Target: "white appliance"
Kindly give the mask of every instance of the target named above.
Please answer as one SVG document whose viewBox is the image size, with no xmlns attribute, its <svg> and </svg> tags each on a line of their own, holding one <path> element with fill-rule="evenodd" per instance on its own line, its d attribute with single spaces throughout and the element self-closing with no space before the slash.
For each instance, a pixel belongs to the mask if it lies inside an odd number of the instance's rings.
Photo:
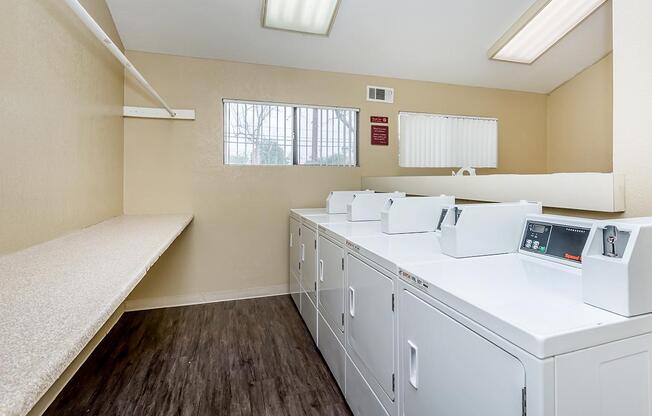
<svg viewBox="0 0 652 416">
<path fill-rule="evenodd" d="M 328 196 L 326 202 L 326 213 L 331 214 L 347 214 L 347 204 L 353 199 L 354 195 L 359 194 L 372 194 L 375 192 L 372 190 L 365 190 L 363 191 L 331 191 Z"/>
<path fill-rule="evenodd" d="M 347 205 L 347 219 L 350 221 L 377 221 L 381 220 L 381 211 L 390 198 L 394 199 L 405 198 L 406 194 L 402 192 L 393 192 L 391 193 L 355 194 L 352 199 Z"/>
<path fill-rule="evenodd" d="M 347 239 L 359 236 L 381 235 L 380 224 L 377 220 L 368 222 L 354 222 L 323 224 L 319 226 L 318 257 L 318 308 L 319 330 L 318 347 L 340 388 L 344 391 L 345 370 L 346 356 L 344 347 L 345 285 L 345 244 Z"/>
<path fill-rule="evenodd" d="M 396 298 L 398 279 L 398 264 L 433 260 L 448 256 L 441 255 L 438 236 L 435 232 L 424 233 L 349 237 L 346 242 L 347 251 L 346 266 L 347 294 L 345 298 L 345 348 L 353 370 L 359 371 L 361 377 L 346 378 L 346 398 L 351 408 L 359 409 L 360 414 L 382 414 L 397 415 L 396 379 L 398 368 Z"/>
<path fill-rule="evenodd" d="M 326 214 L 324 209 L 291 209 L 290 214 L 290 292 L 295 303 L 314 340 L 318 343 L 318 332 L 317 295 L 318 285 L 317 281 L 318 265 L 318 224 L 339 223 L 347 223 L 346 214 Z"/>
<path fill-rule="evenodd" d="M 386 202 L 380 215 L 382 231 L 389 234 L 428 232 L 434 232 L 443 220 L 447 208 L 455 203 L 455 196 L 450 196 L 443 195 L 435 197 L 425 197 L 391 198 Z"/>
<path fill-rule="evenodd" d="M 583 283 L 584 302 L 628 317 L 652 312 L 652 217 L 646 218 L 634 218 L 599 222 L 594 227 L 584 254 Z"/>
<path fill-rule="evenodd" d="M 400 269 L 399 324 L 399 386 L 401 415 L 497 415 L 506 416 L 649 415 L 652 411 L 650 400 L 652 396 L 650 357 L 652 353 L 652 314 L 627 318 L 583 303 L 581 267 L 582 252 L 592 227 L 592 221 L 545 215 L 530 215 L 522 231 L 518 253 L 472 258 L 443 260 L 405 266 Z"/>
<path fill-rule="evenodd" d="M 300 274 L 301 250 L 300 232 L 301 222 L 301 216 L 291 214 L 289 220 L 289 290 L 292 298 L 298 310 L 301 311 L 301 295 Z"/>
<path fill-rule="evenodd" d="M 535 202 L 522 201 L 511 203 L 454 205 L 448 211 L 441 225 L 441 248 L 443 253 L 457 258 L 508 253 L 517 251 L 518 246 L 518 237 L 523 227 L 525 216 L 529 214 L 540 214 L 542 210 L 541 203 Z"/>
</svg>

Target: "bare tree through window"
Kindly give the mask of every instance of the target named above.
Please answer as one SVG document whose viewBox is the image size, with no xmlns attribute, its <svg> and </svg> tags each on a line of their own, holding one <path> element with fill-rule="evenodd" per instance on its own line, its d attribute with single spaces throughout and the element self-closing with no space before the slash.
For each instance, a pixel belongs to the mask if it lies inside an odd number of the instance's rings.
<svg viewBox="0 0 652 416">
<path fill-rule="evenodd" d="M 327 166 L 357 166 L 357 110 L 322 107 L 308 107 L 234 101 L 224 101 L 224 164 L 247 165 L 289 165 L 293 164 Z"/>
</svg>

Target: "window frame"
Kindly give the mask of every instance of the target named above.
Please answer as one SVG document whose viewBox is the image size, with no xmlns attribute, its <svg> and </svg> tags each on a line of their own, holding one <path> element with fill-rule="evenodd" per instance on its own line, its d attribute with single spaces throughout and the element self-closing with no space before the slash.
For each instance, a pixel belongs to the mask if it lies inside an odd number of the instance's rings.
<svg viewBox="0 0 652 416">
<path fill-rule="evenodd" d="M 360 108 L 350 107 L 303 104 L 283 102 L 222 98 L 222 121 L 223 125 L 222 134 L 222 149 L 223 153 L 222 162 L 224 166 L 243 167 L 314 167 L 337 168 L 356 168 L 360 167 Z M 227 163 L 227 147 L 226 138 L 227 128 L 226 105 L 230 103 L 237 104 L 266 105 L 273 106 L 292 107 L 292 164 L 249 164 Z M 297 116 L 299 108 L 310 109 L 339 110 L 352 111 L 355 116 L 355 164 L 346 165 L 305 164 L 300 163 L 298 130 L 299 132 L 299 120 Z"/>
</svg>

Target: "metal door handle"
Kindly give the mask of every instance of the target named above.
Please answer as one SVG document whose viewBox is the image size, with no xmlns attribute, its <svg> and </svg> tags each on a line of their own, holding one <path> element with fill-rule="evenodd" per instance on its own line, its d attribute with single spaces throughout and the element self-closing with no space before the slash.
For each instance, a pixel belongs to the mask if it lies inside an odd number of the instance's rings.
<svg viewBox="0 0 652 416">
<path fill-rule="evenodd" d="M 319 274 L 320 282 L 324 282 L 324 275 L 323 277 L 324 271 L 324 263 L 322 259 L 320 259 L 319 262 Z"/>
<path fill-rule="evenodd" d="M 305 261 L 305 244 L 302 243 L 301 246 L 301 261 Z"/>
<path fill-rule="evenodd" d="M 407 342 L 409 350 L 409 382 L 414 389 L 418 389 L 418 348 L 412 341 L 408 340 Z"/>
<path fill-rule="evenodd" d="M 355 317 L 355 291 L 353 287 L 349 287 L 349 313 L 351 317 Z"/>
<path fill-rule="evenodd" d="M 290 237 L 289 246 L 292 247 L 293 247 L 293 235 L 294 234 L 290 233 Z"/>
</svg>

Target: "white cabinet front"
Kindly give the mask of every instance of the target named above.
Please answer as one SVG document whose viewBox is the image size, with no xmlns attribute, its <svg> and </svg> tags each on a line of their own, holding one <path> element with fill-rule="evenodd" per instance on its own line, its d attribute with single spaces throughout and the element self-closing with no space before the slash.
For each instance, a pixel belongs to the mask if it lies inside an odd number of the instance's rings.
<svg viewBox="0 0 652 416">
<path fill-rule="evenodd" d="M 301 293 L 301 315 L 315 343 L 318 343 L 318 313 L 316 307 L 310 299 L 305 293 Z"/>
<path fill-rule="evenodd" d="M 523 398 L 525 382 L 525 371 L 521 362 L 508 353 L 407 291 L 403 291 L 400 298 L 399 325 L 400 382 L 399 387 L 402 394 L 400 416 L 442 415 L 451 416 L 521 416 L 523 412 Z"/>
<path fill-rule="evenodd" d="M 361 362 L 389 398 L 393 400 L 394 396 L 395 351 L 394 347 L 395 343 L 393 300 L 393 280 L 349 253 L 348 258 L 348 274 L 347 319 L 348 323 L 346 336 L 347 344 L 347 350 Z"/>
<path fill-rule="evenodd" d="M 318 347 L 333 376 L 341 390 L 344 391 L 345 387 L 345 368 L 346 356 L 344 348 L 331 328 L 323 318 L 322 314 L 318 312 L 318 326 L 319 332 L 318 343 Z"/>
<path fill-rule="evenodd" d="M 292 272 L 291 273 L 289 287 L 290 292 L 292 299 L 296 306 L 299 311 L 301 311 L 301 304 L 300 300 L 301 290 L 298 276 L 294 276 Z"/>
<path fill-rule="evenodd" d="M 301 283 L 304 289 L 315 305 L 317 304 L 317 297 L 316 293 L 317 285 L 317 239 L 315 231 L 302 225 L 301 228 L 301 251 L 300 255 L 302 260 L 301 265 Z"/>
<path fill-rule="evenodd" d="M 344 312 L 344 250 L 339 246 L 321 235 L 319 238 L 318 268 L 319 288 L 319 309 L 327 320 L 330 326 L 341 334 L 343 334 L 344 328 L 343 316 Z"/>
<path fill-rule="evenodd" d="M 351 360 L 347 357 L 346 366 L 346 383 L 345 396 L 348 404 L 354 416 L 388 416 L 388 414 L 378 399 Z"/>
<path fill-rule="evenodd" d="M 293 275 L 298 278 L 300 269 L 299 269 L 301 246 L 300 223 L 297 219 L 290 217 L 290 227 L 289 258 L 290 266 L 289 268 L 291 277 Z"/>
</svg>

